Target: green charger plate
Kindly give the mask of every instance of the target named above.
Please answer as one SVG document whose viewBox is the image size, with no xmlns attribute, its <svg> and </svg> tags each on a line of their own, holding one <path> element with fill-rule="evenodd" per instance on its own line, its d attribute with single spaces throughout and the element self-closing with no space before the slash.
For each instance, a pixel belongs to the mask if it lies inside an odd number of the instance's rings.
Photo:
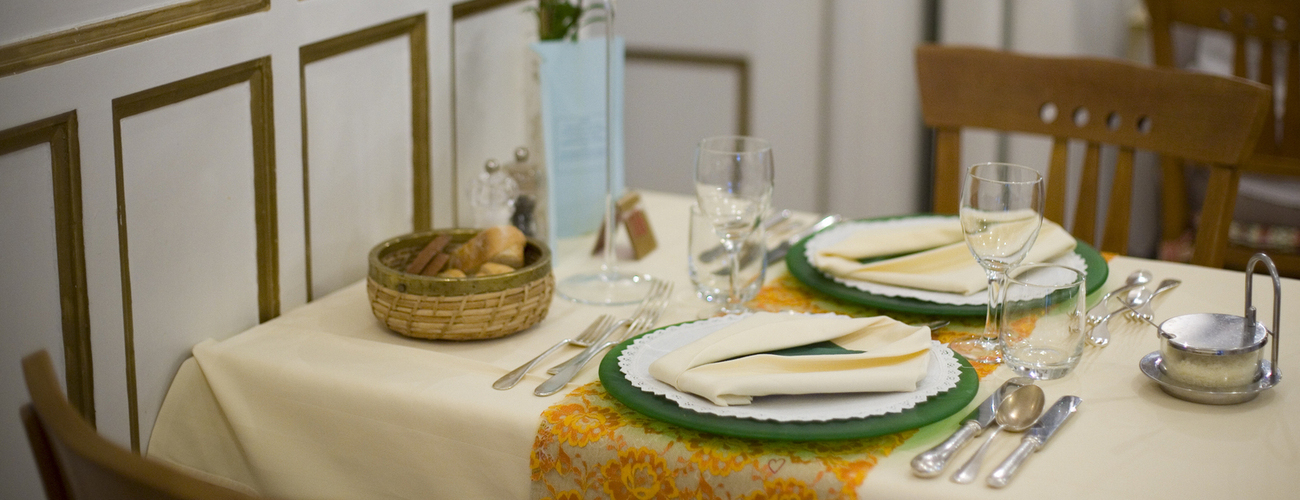
<svg viewBox="0 0 1300 500">
<path fill-rule="evenodd" d="M 936 303 L 913 298 L 878 295 L 842 284 L 822 273 L 806 257 L 806 245 L 815 233 L 792 246 L 786 256 L 787 268 L 790 274 L 813 289 L 842 300 L 883 310 L 931 315 L 954 316 L 986 316 L 986 305 L 960 305 Z M 1108 278 L 1109 268 L 1103 256 L 1093 247 L 1079 240 L 1074 251 L 1085 259 L 1085 285 L 1087 293 L 1091 294 L 1102 287 Z M 909 215 L 909 216 L 863 219 L 853 222 L 872 222 L 930 216 L 926 215 Z"/>
<path fill-rule="evenodd" d="M 628 381 L 618 365 L 618 357 L 639 336 L 616 345 L 603 359 L 599 368 L 599 379 L 609 394 L 635 411 L 652 418 L 698 431 L 733 437 L 785 441 L 820 441 L 864 438 L 918 428 L 943 419 L 961 410 L 975 397 L 979 387 L 978 377 L 974 369 L 964 357 L 953 354 L 961 364 L 959 381 L 956 387 L 932 397 L 905 411 L 870 417 L 820 422 L 780 422 L 706 414 L 684 409 L 667 398 L 641 390 Z"/>
</svg>

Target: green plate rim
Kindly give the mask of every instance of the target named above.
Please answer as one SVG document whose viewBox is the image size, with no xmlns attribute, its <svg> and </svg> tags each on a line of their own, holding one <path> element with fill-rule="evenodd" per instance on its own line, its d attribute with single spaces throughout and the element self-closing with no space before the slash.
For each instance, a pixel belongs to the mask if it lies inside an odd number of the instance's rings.
<svg viewBox="0 0 1300 500">
<path fill-rule="evenodd" d="M 675 325 L 669 325 L 638 336 L 618 344 L 603 358 L 599 368 L 599 379 L 609 394 L 630 408 L 648 417 L 697 431 L 739 438 L 786 441 L 822 441 L 867 438 L 918 428 L 939 421 L 960 411 L 975 397 L 979 388 L 978 376 L 971 364 L 963 357 L 954 353 L 954 357 L 961 363 L 959 381 L 956 387 L 932 397 L 910 409 L 902 412 L 864 418 L 815 422 L 775 422 L 698 413 L 684 409 L 665 397 L 643 391 L 627 380 L 618 365 L 618 358 L 629 345 L 640 337 Z"/>
<path fill-rule="evenodd" d="M 838 299 L 883 310 L 929 315 L 952 316 L 985 316 L 986 305 L 966 305 L 940 304 L 912 298 L 883 296 L 843 285 L 824 275 L 806 259 L 806 243 L 819 232 L 801 240 L 790 248 L 786 256 L 787 269 L 790 274 L 809 287 Z M 1075 251 L 1085 259 L 1085 285 L 1087 293 L 1091 294 L 1102 287 L 1108 278 L 1109 269 L 1104 257 L 1093 247 L 1079 240 Z M 913 215 L 862 219 L 839 222 L 874 222 L 941 215 L 937 214 L 919 214 Z M 832 225 L 822 232 L 836 226 Z"/>
</svg>

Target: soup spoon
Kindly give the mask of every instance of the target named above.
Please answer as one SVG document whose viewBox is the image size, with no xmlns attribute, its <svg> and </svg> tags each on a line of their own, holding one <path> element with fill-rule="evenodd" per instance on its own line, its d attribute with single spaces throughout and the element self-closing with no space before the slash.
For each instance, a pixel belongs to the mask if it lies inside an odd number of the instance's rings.
<svg viewBox="0 0 1300 500">
<path fill-rule="evenodd" d="M 967 462 L 950 477 L 952 481 L 961 484 L 966 484 L 972 482 L 978 474 L 983 457 L 994 438 L 1000 430 L 1005 429 L 1015 433 L 1025 430 L 1036 421 L 1043 407 L 1045 398 L 1042 389 L 1035 385 L 1028 385 L 1015 390 L 1003 400 L 996 411 L 996 426 L 985 441 L 981 445 Z"/>
</svg>

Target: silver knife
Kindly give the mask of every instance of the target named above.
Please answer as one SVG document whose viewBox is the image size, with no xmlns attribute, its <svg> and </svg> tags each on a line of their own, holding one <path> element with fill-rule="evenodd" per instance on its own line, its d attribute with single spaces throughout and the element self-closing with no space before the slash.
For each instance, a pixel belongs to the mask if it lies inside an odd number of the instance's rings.
<svg viewBox="0 0 1300 500">
<path fill-rule="evenodd" d="M 1008 484 L 1019 467 L 1031 454 L 1041 449 L 1060 427 L 1076 411 L 1078 406 L 1082 403 L 1082 399 L 1076 396 L 1065 396 L 1057 400 L 1055 404 L 1039 417 L 1038 421 L 1027 431 L 1019 446 L 991 473 L 987 480 L 987 484 L 996 488 L 1002 488 Z"/>
<path fill-rule="evenodd" d="M 787 239 L 775 248 L 767 252 L 766 257 L 766 263 L 770 265 L 783 258 L 792 246 L 807 237 L 840 221 L 842 217 L 836 213 L 825 217 L 817 222 Z"/>
<path fill-rule="evenodd" d="M 965 444 L 988 427 L 994 420 L 997 408 L 1004 397 L 1022 386 L 1032 385 L 1034 380 L 1024 377 L 1016 377 L 1006 381 L 1003 385 L 996 389 L 973 411 L 967 416 L 963 423 L 948 439 L 936 446 L 916 456 L 911 462 L 912 469 L 918 477 L 934 477 L 940 474 L 947 463 Z"/>
</svg>

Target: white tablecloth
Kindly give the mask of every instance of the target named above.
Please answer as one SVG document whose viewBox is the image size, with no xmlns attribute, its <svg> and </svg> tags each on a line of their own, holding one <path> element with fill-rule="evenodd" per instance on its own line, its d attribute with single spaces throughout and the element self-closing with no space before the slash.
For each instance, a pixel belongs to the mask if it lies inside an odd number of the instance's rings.
<svg viewBox="0 0 1300 500">
<path fill-rule="evenodd" d="M 603 312 L 625 317 L 634 307 L 605 308 L 573 304 L 557 298 L 546 320 L 533 329 L 502 339 L 469 343 L 410 340 L 385 330 L 370 313 L 364 287 L 360 282 L 229 339 L 200 344 L 175 378 L 149 440 L 148 455 L 211 479 L 266 495 L 289 498 L 526 498 L 529 493 L 529 458 L 540 413 L 563 395 L 535 398 L 530 390 L 544 378 L 539 368 L 512 391 L 495 391 L 490 383 L 550 345 L 580 330 Z M 966 411 L 923 429 L 873 469 L 859 493 L 866 498 L 1229 498 L 1242 495 L 1287 499 L 1300 490 L 1300 396 L 1290 379 L 1250 403 L 1231 406 L 1203 406 L 1170 398 L 1138 371 L 1137 360 L 1159 347 L 1152 328 L 1114 322 L 1110 347 L 1088 350 L 1077 372 L 1061 380 L 1041 383 L 1050 400 L 1069 393 L 1083 397 L 1083 407 L 1043 451 L 1033 456 L 1006 490 L 913 477 L 907 463 L 917 453 L 949 435 Z M 1235 272 L 1121 257 L 1112 260 L 1108 291 L 1139 266 L 1153 271 L 1158 279 L 1175 276 L 1185 281 L 1157 310 L 1158 319 L 1194 312 L 1243 313 L 1243 276 Z M 659 325 L 691 320 L 704 303 L 696 299 L 685 268 L 687 197 L 643 193 L 661 247 L 642 261 L 622 263 L 626 269 L 650 273 L 677 283 L 673 300 Z M 586 239 L 562 242 L 556 253 L 555 273 L 560 279 L 598 266 Z M 1300 281 L 1284 280 L 1282 331 L 1300 327 Z M 1271 286 L 1258 277 L 1256 289 L 1260 318 L 1271 324 Z M 1295 341 L 1281 341 L 1283 375 L 1300 363 Z M 1001 368 L 983 382 L 973 406 L 1011 374 Z M 991 449 L 991 462 L 1008 453 L 1016 441 L 1003 436 Z M 570 387 L 595 380 L 595 362 Z M 957 464 L 973 451 L 973 444 L 955 459 Z"/>
</svg>

